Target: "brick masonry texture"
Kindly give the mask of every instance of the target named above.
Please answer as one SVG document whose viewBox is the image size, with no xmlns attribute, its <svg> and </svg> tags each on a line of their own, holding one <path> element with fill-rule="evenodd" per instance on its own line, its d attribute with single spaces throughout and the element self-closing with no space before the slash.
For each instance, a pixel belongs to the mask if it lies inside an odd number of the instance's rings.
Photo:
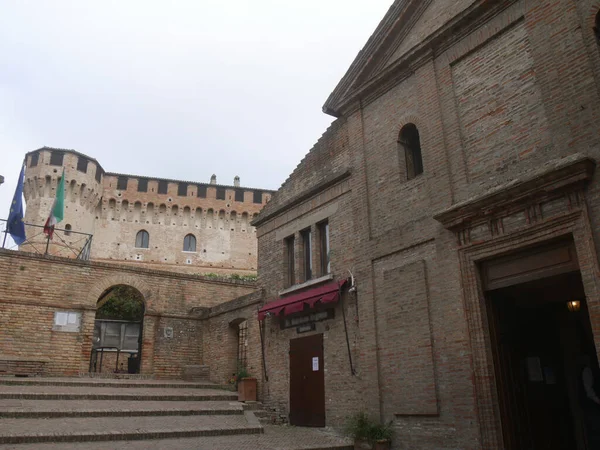
<svg viewBox="0 0 600 450">
<path fill-rule="evenodd" d="M 96 303 L 103 293 L 115 285 L 125 284 L 135 287 L 142 294 L 145 304 L 141 372 L 161 378 L 180 378 L 185 365 L 203 364 L 203 340 L 204 326 L 197 310 L 206 310 L 215 305 L 255 291 L 256 287 L 252 282 L 212 280 L 196 276 L 149 270 L 96 262 L 86 262 L 56 257 L 45 258 L 41 256 L 22 252 L 1 251 L 0 256 L 0 305 L 0 337 L 2 356 L 47 360 L 44 370 L 46 375 L 74 375 L 88 370 L 92 341 Z M 82 313 L 80 332 L 57 331 L 53 329 L 55 311 L 73 311 Z M 173 328 L 173 338 L 164 337 L 166 327 Z"/>
<path fill-rule="evenodd" d="M 73 231 L 93 234 L 91 255 L 94 260 L 125 261 L 137 266 L 188 273 L 256 273 L 256 242 L 255 229 L 249 224 L 271 196 L 271 191 L 237 186 L 163 180 L 166 184 L 166 193 L 159 193 L 159 180 L 140 176 L 105 173 L 97 161 L 75 151 L 44 148 L 26 154 L 27 165 L 24 194 L 27 204 L 25 222 L 43 226 L 48 216 L 63 168 L 65 169 L 65 219 L 56 227 L 63 228 L 69 224 Z M 60 231 L 50 247 L 50 254 L 72 257 L 72 253 L 61 241 L 76 247 L 83 237 L 74 233 L 68 235 Z M 33 227 L 27 230 L 31 243 L 22 248 L 29 251 L 34 247 L 43 247 L 45 243 L 41 230 Z M 149 233 L 149 248 L 136 248 L 136 235 L 142 229 Z M 183 251 L 184 237 L 191 234 L 196 238 L 196 251 Z M 52 152 L 64 151 L 63 164 L 58 166 L 50 164 Z M 78 171 L 78 162 L 83 159 L 88 160 L 87 172 Z M 137 192 L 141 180 L 147 183 L 146 192 Z M 126 187 L 119 190 L 119 178 L 127 179 Z M 185 195 L 178 190 L 181 182 L 186 184 Z M 223 199 L 217 198 L 217 190 L 223 189 Z M 198 195 L 199 189 L 205 189 L 205 197 Z M 31 166 L 34 155 L 38 164 Z M 255 192 L 260 202 L 254 202 Z M 96 175 L 100 170 L 100 180 Z"/>
<path fill-rule="evenodd" d="M 503 449 L 492 360 L 488 346 L 486 315 L 477 265 L 481 261 L 564 236 L 573 238 L 587 298 L 596 345 L 600 349 L 600 284 L 597 252 L 600 239 L 600 198 L 597 177 L 581 171 L 581 182 L 558 181 L 561 166 L 600 158 L 599 119 L 600 52 L 592 31 L 600 0 L 494 1 L 396 1 L 324 107 L 338 117 L 252 223 L 257 226 L 259 283 L 264 292 L 264 302 L 281 297 L 286 284 L 284 237 L 296 236 L 296 280 L 302 282 L 302 258 L 298 232 L 328 218 L 331 232 L 331 266 L 334 279 L 345 279 L 351 270 L 357 282 L 357 293 L 347 293 L 335 309 L 335 319 L 318 322 L 313 333 L 323 333 L 327 425 L 341 426 L 348 414 L 362 409 L 395 425 L 394 448 L 445 449 Z M 283 416 L 289 414 L 289 339 L 300 337 L 294 328 L 281 330 L 278 318 L 265 318 L 264 341 L 268 379 L 261 377 L 263 402 Z M 418 127 L 425 173 L 408 181 L 404 149 L 397 141 L 402 126 L 411 123 Z M 446 219 L 454 207 L 477 204 L 464 222 Z M 351 354 L 357 375 L 350 373 L 342 310 L 346 313 Z M 313 242 L 314 266 L 318 265 L 318 242 Z M 491 193 L 504 193 L 501 201 Z"/>
</svg>

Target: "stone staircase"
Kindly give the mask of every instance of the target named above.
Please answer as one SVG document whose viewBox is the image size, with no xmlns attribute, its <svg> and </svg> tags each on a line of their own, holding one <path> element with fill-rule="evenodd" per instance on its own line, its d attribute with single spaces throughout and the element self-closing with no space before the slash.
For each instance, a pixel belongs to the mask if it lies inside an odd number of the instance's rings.
<svg viewBox="0 0 600 450">
<path fill-rule="evenodd" d="M 262 426 L 255 414 L 264 415 L 260 403 L 246 404 L 237 401 L 237 394 L 228 388 L 204 382 L 167 381 L 128 379 L 119 380 L 86 378 L 65 379 L 33 378 L 0 378 L 0 450 L 22 450 L 29 449 L 51 450 L 60 449 L 129 449 L 133 448 L 180 449 L 186 448 L 203 449 L 350 449 L 348 442 L 334 435 L 315 430 L 309 430 L 312 436 L 302 433 L 302 439 L 295 438 L 293 427 Z"/>
</svg>

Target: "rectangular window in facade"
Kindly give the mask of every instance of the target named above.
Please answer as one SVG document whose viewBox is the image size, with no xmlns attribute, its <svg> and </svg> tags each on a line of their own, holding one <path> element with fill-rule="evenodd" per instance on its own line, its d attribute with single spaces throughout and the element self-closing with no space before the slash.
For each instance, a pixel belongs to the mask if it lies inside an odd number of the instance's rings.
<svg viewBox="0 0 600 450">
<path fill-rule="evenodd" d="M 330 263 L 330 247 L 329 226 L 328 222 L 322 222 L 318 224 L 319 236 L 320 261 L 321 275 L 326 275 L 331 272 Z"/>
<path fill-rule="evenodd" d="M 198 185 L 197 188 L 198 188 L 197 193 L 197 197 L 202 198 L 206 198 L 207 192 L 207 187 L 204 185 Z"/>
<path fill-rule="evenodd" d="M 59 166 L 63 165 L 64 153 L 65 152 L 59 151 L 52 151 L 51 154 L 50 161 L 50 165 L 54 165 Z"/>
<path fill-rule="evenodd" d="M 260 204 L 262 203 L 262 191 L 253 191 L 253 203 Z"/>
<path fill-rule="evenodd" d="M 96 170 L 95 177 L 96 180 L 99 184 L 101 182 L 102 172 L 101 168 L 98 166 L 96 166 Z"/>
<path fill-rule="evenodd" d="M 148 188 L 148 179 L 143 178 L 139 178 L 141 179 L 138 179 L 138 183 L 137 192 L 147 192 Z"/>
<path fill-rule="evenodd" d="M 235 189 L 235 201 L 238 202 L 243 202 L 244 200 L 244 191 L 240 189 Z"/>
<path fill-rule="evenodd" d="M 295 240 L 294 236 L 289 236 L 291 237 L 286 238 L 284 242 L 285 246 L 284 250 L 285 254 L 284 258 L 284 268 L 286 276 L 286 283 L 287 287 L 295 285 Z"/>
<path fill-rule="evenodd" d="M 216 199 L 221 200 L 225 200 L 226 196 L 226 193 L 225 188 L 219 187 L 218 186 L 216 193 Z"/>
<path fill-rule="evenodd" d="M 39 158 L 39 154 L 40 153 L 36 152 L 31 155 L 30 163 L 29 167 L 36 167 L 38 164 Z"/>
<path fill-rule="evenodd" d="M 312 234 L 310 229 L 307 229 L 301 232 L 302 242 L 303 257 L 303 261 L 304 281 L 312 280 Z"/>
<path fill-rule="evenodd" d="M 167 194 L 168 192 L 168 182 L 164 180 L 160 180 L 158 186 L 158 194 Z"/>
<path fill-rule="evenodd" d="M 187 196 L 188 184 L 186 183 L 179 183 L 178 186 L 178 196 Z"/>
<path fill-rule="evenodd" d="M 87 173 L 88 161 L 88 159 L 84 157 L 80 156 L 78 158 L 77 166 L 77 170 L 84 173 Z"/>
<path fill-rule="evenodd" d="M 128 181 L 128 177 L 123 176 L 119 176 L 117 182 L 117 189 L 120 190 L 126 190 L 127 188 Z"/>
</svg>

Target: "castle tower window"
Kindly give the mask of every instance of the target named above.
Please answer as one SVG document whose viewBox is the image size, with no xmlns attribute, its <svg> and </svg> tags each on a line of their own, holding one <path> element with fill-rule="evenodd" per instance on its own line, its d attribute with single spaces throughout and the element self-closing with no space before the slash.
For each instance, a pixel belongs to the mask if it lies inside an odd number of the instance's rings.
<svg viewBox="0 0 600 450">
<path fill-rule="evenodd" d="M 84 173 L 87 173 L 88 161 L 88 159 L 84 157 L 80 156 L 78 158 L 77 166 L 77 170 Z"/>
<path fill-rule="evenodd" d="M 65 227 L 64 235 L 66 236 L 70 236 L 71 234 L 72 226 L 70 224 L 66 224 Z"/>
<path fill-rule="evenodd" d="M 295 285 L 295 239 L 293 235 L 284 240 L 284 250 L 285 254 L 284 259 L 284 269 L 286 286 L 289 287 Z"/>
<path fill-rule="evenodd" d="M 101 182 L 101 178 L 103 173 L 101 168 L 98 166 L 96 167 L 95 180 L 99 183 Z"/>
<path fill-rule="evenodd" d="M 207 187 L 204 185 L 198 185 L 197 193 L 197 197 L 202 198 L 206 198 L 207 192 Z"/>
<path fill-rule="evenodd" d="M 406 178 L 409 180 L 423 173 L 423 165 L 422 156 L 419 133 L 417 127 L 411 123 L 403 127 L 400 132 L 398 142 L 403 150 L 404 152 L 406 163 Z"/>
<path fill-rule="evenodd" d="M 147 192 L 148 188 L 148 179 L 143 178 L 139 178 L 141 179 L 138 179 L 138 183 L 137 192 Z"/>
<path fill-rule="evenodd" d="M 179 183 L 178 186 L 178 196 L 187 196 L 188 186 L 188 184 L 186 183 Z"/>
<path fill-rule="evenodd" d="M 168 182 L 163 180 L 160 180 L 158 186 L 158 194 L 167 194 L 168 192 Z"/>
<path fill-rule="evenodd" d="M 62 166 L 64 157 L 64 152 L 60 151 L 52 151 L 51 154 L 50 161 L 50 165 Z"/>
<path fill-rule="evenodd" d="M 29 167 L 36 167 L 38 164 L 39 158 L 39 154 L 40 153 L 36 152 L 32 154 L 31 155 L 30 163 Z"/>
<path fill-rule="evenodd" d="M 196 252 L 196 239 L 194 235 L 190 234 L 189 234 L 185 236 L 183 246 L 183 251 L 186 252 Z"/>
<path fill-rule="evenodd" d="M 244 200 L 244 191 L 240 189 L 236 189 L 235 192 L 235 201 L 238 202 L 243 202 Z"/>
<path fill-rule="evenodd" d="M 216 192 L 216 199 L 221 200 L 225 200 L 226 196 L 226 193 L 225 188 L 219 187 Z"/>
<path fill-rule="evenodd" d="M 253 203 L 260 204 L 262 203 L 262 192 L 260 191 L 253 191 Z"/>
<path fill-rule="evenodd" d="M 120 190 L 125 190 L 127 189 L 128 179 L 127 177 L 123 176 L 119 176 L 117 182 L 117 189 Z"/>
<path fill-rule="evenodd" d="M 148 232 L 144 230 L 141 230 L 137 233 L 136 238 L 135 247 L 138 248 L 149 248 L 149 236 Z"/>
</svg>

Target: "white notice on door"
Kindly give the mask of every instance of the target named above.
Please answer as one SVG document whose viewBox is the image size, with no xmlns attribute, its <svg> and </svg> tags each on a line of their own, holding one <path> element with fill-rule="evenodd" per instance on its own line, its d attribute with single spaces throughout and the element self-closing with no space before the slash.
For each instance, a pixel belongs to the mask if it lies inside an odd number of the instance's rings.
<svg viewBox="0 0 600 450">
<path fill-rule="evenodd" d="M 312 360 L 312 370 L 314 371 L 318 371 L 319 369 L 319 358 L 317 357 L 313 357 Z"/>
</svg>

